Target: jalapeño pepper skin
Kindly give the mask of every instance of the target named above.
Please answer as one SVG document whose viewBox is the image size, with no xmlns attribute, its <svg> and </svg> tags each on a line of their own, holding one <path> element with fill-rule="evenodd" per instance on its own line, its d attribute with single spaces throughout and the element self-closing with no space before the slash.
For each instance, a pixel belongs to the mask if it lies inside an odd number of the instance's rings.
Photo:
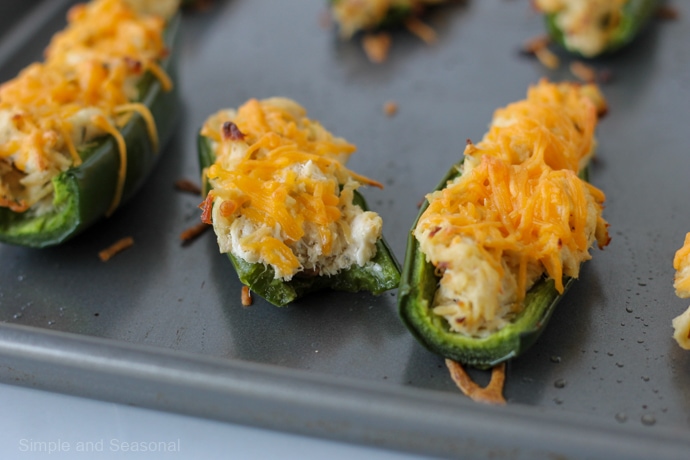
<svg viewBox="0 0 690 460">
<path fill-rule="evenodd" d="M 0 242 L 29 247 L 40 248 L 57 245 L 72 238 L 106 215 L 113 201 L 117 184 L 120 159 L 117 143 L 112 136 L 103 136 L 78 151 L 83 164 L 64 171 L 52 180 L 54 188 L 54 210 L 40 216 L 31 216 L 28 212 L 19 213 L 0 207 Z M 135 113 L 126 125 L 120 129 L 127 147 L 127 171 L 121 203 L 132 197 L 152 170 L 161 153 L 154 150 L 145 122 L 140 115 Z M 161 147 L 172 134 L 179 103 L 176 88 L 165 92 L 160 83 L 151 73 L 147 73 L 139 83 L 140 97 L 138 101 L 146 105 L 154 118 Z M 176 55 L 174 43 L 180 21 L 179 14 L 171 19 L 166 29 L 166 43 L 171 53 L 160 65 L 175 82 Z"/>
<path fill-rule="evenodd" d="M 400 265 L 382 236 L 376 243 L 377 252 L 373 258 L 363 266 L 354 265 L 331 276 L 324 276 L 297 274 L 289 282 L 274 278 L 274 269 L 261 263 L 249 263 L 231 253 L 227 253 L 242 283 L 249 287 L 251 291 L 259 295 L 275 306 L 282 307 L 311 292 L 323 289 L 329 289 L 353 292 L 368 291 L 377 295 L 397 287 L 400 282 Z M 201 169 L 205 170 L 216 161 L 210 139 L 200 134 L 198 138 L 198 152 Z M 353 201 L 364 210 L 368 209 L 364 198 L 355 189 Z M 203 182 L 203 196 L 211 189 L 204 173 Z"/>
<path fill-rule="evenodd" d="M 537 339 L 546 325 L 562 295 L 556 290 L 554 281 L 543 277 L 528 291 L 524 300 L 524 309 L 505 327 L 484 338 L 475 338 L 455 333 L 449 329 L 443 317 L 434 314 L 431 310 L 439 279 L 435 274 L 435 267 L 427 261 L 413 233 L 419 219 L 429 205 L 425 200 L 408 238 L 406 254 L 398 295 L 399 315 L 404 323 L 419 342 L 433 352 L 456 361 L 479 368 L 489 368 L 519 355 L 530 347 Z M 444 188 L 447 182 L 457 178 L 460 174 L 461 163 L 453 166 L 436 188 L 438 190 Z M 573 282 L 572 278 L 564 279 L 564 294 Z"/>
<path fill-rule="evenodd" d="M 618 50 L 631 42 L 648 23 L 656 12 L 660 4 L 660 0 L 629 0 L 622 8 L 621 20 L 612 33 L 605 47 L 598 53 L 594 55 L 587 55 L 584 57 L 594 57 L 598 55 L 607 54 Z M 566 44 L 564 32 L 560 29 L 556 23 L 556 19 L 557 13 L 547 13 L 545 17 L 546 29 L 551 37 L 564 48 L 571 52 L 578 54 L 583 54 L 578 50 Z"/>
</svg>

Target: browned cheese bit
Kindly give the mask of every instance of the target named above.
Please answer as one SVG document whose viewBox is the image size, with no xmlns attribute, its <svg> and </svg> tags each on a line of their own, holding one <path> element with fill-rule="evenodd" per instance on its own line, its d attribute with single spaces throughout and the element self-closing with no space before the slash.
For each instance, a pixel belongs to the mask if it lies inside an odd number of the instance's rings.
<svg viewBox="0 0 690 460">
<path fill-rule="evenodd" d="M 392 101 L 388 101 L 384 104 L 383 109 L 384 113 L 389 117 L 391 117 L 398 113 L 398 104 L 394 101 L 390 100 Z"/>
<path fill-rule="evenodd" d="M 247 307 L 252 305 L 253 301 L 251 294 L 251 292 L 248 286 L 244 285 L 243 287 L 242 285 L 241 298 L 241 302 L 242 306 Z"/>
<path fill-rule="evenodd" d="M 198 185 L 191 181 L 187 179 L 182 179 L 175 181 L 174 185 L 176 190 L 189 193 L 196 195 L 201 195 L 201 189 Z"/>
<path fill-rule="evenodd" d="M 662 5 L 657 9 L 656 15 L 659 19 L 666 20 L 677 20 L 679 17 L 679 13 L 677 9 L 672 6 L 668 5 Z"/>
<path fill-rule="evenodd" d="M 570 63 L 570 72 L 577 78 L 584 82 L 589 83 L 594 83 L 597 79 L 597 74 L 595 70 L 591 67 L 581 61 L 574 61 Z"/>
<path fill-rule="evenodd" d="M 381 63 L 386 60 L 391 43 L 391 38 L 389 34 L 385 33 L 379 33 L 377 34 L 367 34 L 362 40 L 362 44 L 365 52 L 369 60 L 373 63 Z"/>
<path fill-rule="evenodd" d="M 189 244 L 194 240 L 200 236 L 212 226 L 204 222 L 201 222 L 185 230 L 179 235 L 183 245 Z"/>
<path fill-rule="evenodd" d="M 411 33 L 415 35 L 427 44 L 434 44 L 437 40 L 437 35 L 434 29 L 430 26 L 420 20 L 419 18 L 412 16 L 405 21 L 405 26 Z"/>
<path fill-rule="evenodd" d="M 450 373 L 452 379 L 460 390 L 471 399 L 476 402 L 498 405 L 505 405 L 506 401 L 503 395 L 503 391 L 505 380 L 505 374 L 506 364 L 502 363 L 492 368 L 490 382 L 486 387 L 482 388 L 474 382 L 466 372 L 461 364 L 450 359 L 446 359 L 445 361 Z"/>
<path fill-rule="evenodd" d="M 102 262 L 106 262 L 117 254 L 130 247 L 134 245 L 134 241 L 132 237 L 125 237 L 115 242 L 115 243 L 99 252 L 98 255 Z"/>
<path fill-rule="evenodd" d="M 550 69 L 557 69 L 560 64 L 560 60 L 548 47 L 551 41 L 550 37 L 547 35 L 542 35 L 528 40 L 523 46 L 522 51 L 527 54 L 534 55 L 539 60 L 541 64 Z"/>
</svg>

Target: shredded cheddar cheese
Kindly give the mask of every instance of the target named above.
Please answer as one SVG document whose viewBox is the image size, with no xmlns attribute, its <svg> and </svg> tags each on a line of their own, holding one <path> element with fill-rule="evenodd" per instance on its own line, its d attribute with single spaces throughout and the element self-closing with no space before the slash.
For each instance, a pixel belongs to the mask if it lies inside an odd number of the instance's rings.
<svg viewBox="0 0 690 460">
<path fill-rule="evenodd" d="M 607 223 L 601 216 L 605 196 L 601 191 L 578 177 L 578 172 L 592 152 L 594 125 L 596 121 L 595 107 L 586 96 L 576 97 L 578 86 L 555 85 L 544 81 L 529 90 L 527 99 L 497 111 L 489 131 L 481 143 L 467 145 L 462 175 L 442 189 L 427 196 L 429 203 L 414 232 L 422 251 L 441 277 L 432 312 L 446 319 L 451 330 L 480 337 L 498 330 L 520 311 L 527 290 L 544 274 L 553 279 L 557 290 L 563 292 L 563 276 L 578 277 L 581 262 L 590 259 L 589 248 L 596 239 L 601 248 L 608 243 Z"/>
<path fill-rule="evenodd" d="M 676 271 L 674 278 L 674 286 L 676 295 L 681 298 L 686 298 L 690 297 L 690 233 L 686 234 L 684 244 L 675 254 L 673 261 L 673 267 Z M 672 324 L 674 328 L 674 333 L 673 337 L 682 348 L 690 350 L 690 307 L 685 312 L 673 319 Z"/>
<path fill-rule="evenodd" d="M 139 98 L 138 83 L 147 71 L 152 73 L 166 90 L 173 84 L 157 62 L 168 54 L 162 37 L 167 18 L 149 13 L 145 2 L 130 0 L 95 0 L 90 3 L 77 5 L 68 12 L 68 27 L 55 35 L 45 52 L 45 62 L 31 64 L 14 79 L 0 86 L 0 204 L 18 212 L 30 211 L 39 215 L 52 209 L 52 179 L 63 171 L 81 164 L 80 149 L 98 137 L 109 134 L 116 138 L 120 159 L 117 188 L 108 214 L 119 205 L 126 176 L 126 145 L 119 131 L 129 120 L 133 112 L 140 114 L 146 123 L 152 145 L 156 150 L 158 141 L 153 117 L 146 106 L 135 101 Z M 177 0 L 158 3 L 157 8 L 166 8 L 169 14 L 176 10 Z"/>
<path fill-rule="evenodd" d="M 534 4 L 540 10 L 549 14 L 555 14 L 555 23 L 563 33 L 566 46 L 571 49 L 576 50 L 585 56 L 591 57 L 601 53 L 606 47 L 612 35 L 620 24 L 623 12 L 623 8 L 630 0 L 535 0 Z"/>
<path fill-rule="evenodd" d="M 578 172 L 588 163 L 595 149 L 594 133 L 599 113 L 605 112 L 606 104 L 596 85 L 553 84 L 543 81 L 538 85 L 529 88 L 526 99 L 511 104 L 495 111 L 491 126 L 481 142 L 475 145 L 469 144 L 465 150 L 466 172 L 480 161 L 481 156 L 499 156 L 513 164 L 521 163 L 536 153 L 542 156 L 545 163 L 553 169 L 567 169 Z"/>
<path fill-rule="evenodd" d="M 354 264 L 363 265 L 376 254 L 375 244 L 381 234 L 381 220 L 379 216 L 352 204 L 353 192 L 361 183 L 381 187 L 379 183 L 354 173 L 343 166 L 356 147 L 344 140 L 333 136 L 317 122 L 307 118 L 304 109 L 293 101 L 281 97 L 262 101 L 250 100 L 236 111 L 224 110 L 210 117 L 204 125 L 201 134 L 212 140 L 217 161 L 205 172 L 213 188 L 202 205 L 204 209 L 202 219 L 214 225 L 221 252 L 230 252 L 250 263 L 262 263 L 273 267 L 276 278 L 288 280 L 300 272 L 331 275 Z"/>
</svg>

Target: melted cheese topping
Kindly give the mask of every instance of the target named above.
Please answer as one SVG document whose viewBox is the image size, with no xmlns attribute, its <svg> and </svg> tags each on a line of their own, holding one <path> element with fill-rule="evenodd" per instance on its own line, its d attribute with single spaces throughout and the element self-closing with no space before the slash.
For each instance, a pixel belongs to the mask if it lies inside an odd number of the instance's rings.
<svg viewBox="0 0 690 460">
<path fill-rule="evenodd" d="M 558 291 L 563 292 L 563 276 L 578 277 L 581 262 L 590 259 L 589 248 L 596 239 L 601 247 L 608 244 L 607 224 L 601 216 L 605 196 L 601 191 L 579 178 L 577 172 L 583 158 L 590 156 L 593 130 L 584 130 L 567 119 L 596 119 L 594 104 L 586 97 L 572 98 L 556 98 L 554 93 L 578 90 L 576 86 L 555 85 L 543 81 L 529 92 L 528 99 L 498 111 L 488 135 L 477 145 L 467 145 L 464 173 L 444 188 L 427 196 L 430 205 L 420 218 L 415 233 L 421 249 L 442 277 L 434 301 L 434 313 L 445 318 L 452 330 L 473 336 L 485 336 L 501 328 L 521 309 L 526 292 L 543 273 L 552 278 Z"/>
<path fill-rule="evenodd" d="M 535 154 L 541 155 L 546 165 L 554 169 L 568 169 L 576 172 L 584 168 L 589 161 L 595 149 L 594 133 L 599 113 L 606 111 L 606 104 L 596 85 L 575 86 L 571 84 L 549 84 L 544 82 L 528 90 L 526 99 L 511 104 L 495 111 L 490 128 L 480 143 L 476 145 L 470 144 L 465 148 L 465 173 L 478 164 L 483 156 L 499 156 L 513 165 L 523 162 Z"/>
<path fill-rule="evenodd" d="M 358 31 L 375 29 L 381 25 L 390 13 L 394 13 L 395 10 L 402 11 L 407 11 L 411 14 L 418 12 L 428 5 L 441 3 L 448 0 L 336 0 L 332 2 L 331 10 L 333 19 L 339 24 L 341 37 L 349 38 Z"/>
<path fill-rule="evenodd" d="M 287 281 L 300 272 L 331 275 L 354 264 L 364 265 L 377 253 L 375 244 L 381 235 L 382 219 L 373 212 L 366 212 L 352 203 L 353 191 L 362 183 L 381 187 L 378 183 L 350 171 L 343 165 L 356 148 L 344 140 L 333 136 L 317 122 L 307 118 L 305 110 L 293 101 L 281 97 L 261 101 L 251 100 L 237 110 L 224 110 L 210 117 L 200 133 L 212 140 L 217 161 L 205 172 L 213 187 L 204 204 L 206 220 L 212 220 L 221 252 L 230 252 L 250 263 L 262 263 L 273 267 L 276 277 Z"/>
<path fill-rule="evenodd" d="M 621 20 L 623 9 L 629 0 L 535 0 L 536 7 L 547 14 L 555 14 L 555 23 L 563 33 L 564 41 L 568 49 L 575 50 L 585 56 L 592 57 L 604 51 Z"/>
<path fill-rule="evenodd" d="M 674 278 L 674 286 L 677 297 L 686 298 L 690 297 L 690 232 L 685 237 L 684 245 L 676 253 L 673 260 L 673 266 L 676 271 Z M 674 338 L 681 347 L 685 349 L 690 349 L 690 307 L 685 312 L 673 319 L 672 324 L 674 328 Z"/>
<path fill-rule="evenodd" d="M 51 181 L 58 174 L 81 163 L 78 151 L 92 140 L 107 133 L 115 136 L 121 161 L 116 192 L 109 213 L 118 206 L 124 185 L 126 169 L 126 146 L 118 131 L 130 118 L 131 111 L 144 116 L 153 146 L 157 149 L 157 135 L 151 114 L 146 106 L 133 102 L 139 97 L 137 85 L 148 70 L 158 77 L 164 89 L 170 89 L 171 81 L 156 62 L 168 54 L 162 37 L 166 18 L 142 13 L 132 6 L 138 4 L 133 0 L 95 0 L 91 3 L 74 6 L 68 14 L 68 27 L 55 35 L 45 53 L 45 62 L 31 64 L 16 78 L 0 86 L 0 205 L 18 212 L 30 210 L 38 215 L 52 208 L 53 185 Z M 165 1 L 168 11 L 175 12 L 177 1 Z"/>
</svg>

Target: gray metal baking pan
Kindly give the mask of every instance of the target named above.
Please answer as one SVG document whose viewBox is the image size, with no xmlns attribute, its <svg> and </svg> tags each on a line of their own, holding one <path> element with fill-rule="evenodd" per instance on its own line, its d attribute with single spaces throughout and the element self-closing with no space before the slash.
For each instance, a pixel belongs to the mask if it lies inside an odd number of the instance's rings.
<svg viewBox="0 0 690 460">
<path fill-rule="evenodd" d="M 572 79 L 565 53 L 559 70 L 549 71 L 519 50 L 525 41 L 544 32 L 542 21 L 526 1 L 481 0 L 463 2 L 431 11 L 426 20 L 438 33 L 438 42 L 429 46 L 404 30 L 394 31 L 390 55 L 384 64 L 370 64 L 357 41 L 343 42 L 323 22 L 324 1 L 227 0 L 213 2 L 209 9 L 185 13 L 182 23 L 180 86 L 184 105 L 176 135 L 167 147 L 152 179 L 117 213 L 66 245 L 40 251 L 0 244 L 0 382 L 424 454 L 473 458 L 686 458 L 690 448 L 690 356 L 671 340 L 671 319 L 686 308 L 687 302 L 674 297 L 672 259 L 690 227 L 687 199 L 690 164 L 690 27 L 690 2 L 674 2 L 681 16 L 675 21 L 655 21 L 628 49 L 588 63 L 613 77 L 603 87 L 611 109 L 598 128 L 598 154 L 590 179 L 606 192 L 612 243 L 585 265 L 580 279 L 561 303 L 545 333 L 529 352 L 508 364 L 504 408 L 473 404 L 455 389 L 440 358 L 416 343 L 397 317 L 395 291 L 380 295 L 319 292 L 280 310 L 257 298 L 250 308 L 240 307 L 240 284 L 227 258 L 219 254 L 212 233 L 182 247 L 178 235 L 199 220 L 198 197 L 176 191 L 172 183 L 182 178 L 198 181 L 194 136 L 207 115 L 220 108 L 236 106 L 253 97 L 287 96 L 303 103 L 312 117 L 359 147 L 349 166 L 385 184 L 384 190 L 364 189 L 369 205 L 383 216 L 385 235 L 400 261 L 419 201 L 461 155 L 466 139 L 480 140 L 495 109 L 523 97 L 528 86 L 545 77 L 554 80 Z M 0 39 L 0 79 L 7 80 L 39 56 L 53 32 L 63 27 L 67 1 L 33 4 Z M 135 246 L 103 264 L 96 253 L 123 236 L 133 236 Z M 400 111 L 392 118 L 382 113 L 384 103 L 396 100 Z M 486 372 L 472 371 L 479 383 L 488 380 Z"/>
</svg>

